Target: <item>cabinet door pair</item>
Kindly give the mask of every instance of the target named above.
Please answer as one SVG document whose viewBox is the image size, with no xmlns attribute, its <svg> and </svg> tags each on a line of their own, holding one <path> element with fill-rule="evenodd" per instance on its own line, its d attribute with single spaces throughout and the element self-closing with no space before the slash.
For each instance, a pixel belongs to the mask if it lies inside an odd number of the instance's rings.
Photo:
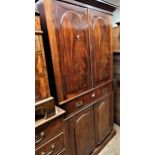
<svg viewBox="0 0 155 155">
<path fill-rule="evenodd" d="M 112 98 L 112 94 L 109 94 L 99 101 L 100 102 L 95 103 L 94 107 L 92 106 L 84 110 L 68 120 L 66 130 L 68 130 L 69 135 L 68 144 L 68 154 L 71 155 L 86 155 L 91 154 L 94 150 L 96 146 L 100 145 L 109 134 L 111 132 L 113 124 L 112 112 L 113 110 Z"/>
<path fill-rule="evenodd" d="M 111 79 L 112 54 L 111 51 L 111 16 L 107 14 L 86 8 L 70 4 L 65 3 L 58 1 L 54 1 L 52 13 L 55 29 L 56 42 L 57 46 L 57 51 L 59 59 L 61 85 L 64 98 L 68 98 L 73 95 L 103 83 Z"/>
</svg>

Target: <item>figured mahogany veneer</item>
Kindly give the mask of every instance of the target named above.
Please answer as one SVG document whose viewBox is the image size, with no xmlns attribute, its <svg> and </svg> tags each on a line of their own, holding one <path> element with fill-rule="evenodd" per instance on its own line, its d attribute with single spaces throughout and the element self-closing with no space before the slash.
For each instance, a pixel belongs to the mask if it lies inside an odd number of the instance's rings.
<svg viewBox="0 0 155 155">
<path fill-rule="evenodd" d="M 89 14 L 90 30 L 90 37 L 92 45 L 92 56 L 93 78 L 93 82 L 94 86 L 106 82 L 104 81 L 112 80 L 112 58 L 111 35 L 111 16 L 97 11 L 91 10 L 89 10 Z"/>
<path fill-rule="evenodd" d="M 41 13 L 41 18 L 43 22 L 42 26 L 46 34 L 48 34 L 49 39 L 49 43 L 51 50 L 51 54 L 54 72 L 55 81 L 57 93 L 58 104 L 63 101 L 67 100 L 80 94 L 83 92 L 102 84 L 104 86 L 106 82 L 110 82 L 112 79 L 112 39 L 112 31 L 111 16 L 102 12 L 89 9 L 87 5 L 85 6 L 79 6 L 71 4 L 71 1 L 67 3 L 61 1 L 53 0 L 46 0 L 43 2 L 38 2 L 37 6 Z M 47 28 L 45 27 L 47 23 Z M 44 36 L 47 38 L 47 35 Z"/>
<path fill-rule="evenodd" d="M 100 98 L 101 98 L 107 94 L 108 93 L 112 91 L 112 84 L 110 84 L 104 87 L 101 87 L 88 93 L 81 96 L 76 99 L 73 100 L 62 105 L 62 108 L 66 111 L 66 115 L 68 115 L 72 114 L 72 113 L 77 111 L 82 108 L 88 104 L 93 102 Z"/>
<path fill-rule="evenodd" d="M 115 10 L 115 6 L 109 3 L 98 1 L 100 0 L 90 0 L 86 1 L 82 0 L 41 0 L 37 3 L 37 7 L 41 15 L 42 24 L 41 26 L 45 33 L 43 34 L 45 43 L 46 52 L 47 52 L 46 56 L 48 64 L 48 70 L 50 77 L 51 89 L 56 88 L 56 92 L 57 104 L 66 110 L 65 121 L 65 140 L 66 144 L 65 149 L 62 154 L 73 155 L 84 155 L 97 154 L 100 149 L 113 137 L 115 132 L 112 132 L 113 124 L 113 98 L 112 91 L 113 93 L 112 83 L 113 77 L 112 58 L 112 20 L 111 13 Z M 56 87 L 52 87 L 54 83 Z M 37 71 L 41 73 L 41 70 Z"/>
<path fill-rule="evenodd" d="M 91 82 L 90 61 L 89 38 L 88 20 L 87 17 L 88 16 L 86 8 L 82 8 L 74 5 L 69 5 L 65 3 L 57 1 L 55 1 L 53 7 L 53 13 L 54 11 L 53 17 L 54 19 L 56 37 L 59 60 L 61 76 L 62 86 L 64 98 L 68 98 L 69 95 L 78 91 L 82 90 L 86 90 L 90 88 L 91 86 Z"/>
</svg>

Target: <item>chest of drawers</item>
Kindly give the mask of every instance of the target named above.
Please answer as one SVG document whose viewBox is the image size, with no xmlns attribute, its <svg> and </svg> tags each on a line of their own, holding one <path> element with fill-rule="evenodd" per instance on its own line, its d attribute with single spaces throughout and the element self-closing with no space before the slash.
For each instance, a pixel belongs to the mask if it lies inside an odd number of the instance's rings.
<svg viewBox="0 0 155 155">
<path fill-rule="evenodd" d="M 49 155 L 47 154 L 54 155 L 59 154 L 65 150 L 65 141 L 64 120 L 64 116 L 65 111 L 57 107 L 56 106 L 56 111 L 55 115 L 52 116 L 47 119 L 41 119 L 37 121 L 36 120 L 35 139 L 35 154 L 38 155 Z"/>
</svg>

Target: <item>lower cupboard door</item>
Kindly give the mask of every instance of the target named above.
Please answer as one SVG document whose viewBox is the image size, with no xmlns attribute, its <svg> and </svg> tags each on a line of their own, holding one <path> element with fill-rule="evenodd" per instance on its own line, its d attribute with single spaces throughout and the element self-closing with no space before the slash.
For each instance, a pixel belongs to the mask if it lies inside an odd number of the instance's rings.
<svg viewBox="0 0 155 155">
<path fill-rule="evenodd" d="M 94 116 L 93 107 L 90 107 L 85 110 L 79 113 L 69 120 L 69 131 L 70 143 L 74 144 L 74 145 L 71 149 L 70 147 L 71 152 L 68 154 L 73 155 L 89 155 L 95 148 L 95 137 L 94 120 Z"/>
<path fill-rule="evenodd" d="M 97 145 L 98 145 L 109 135 L 112 130 L 113 126 L 113 95 L 112 93 L 107 95 L 106 96 L 95 104 L 95 120 L 96 134 L 96 138 L 97 142 L 96 140 Z"/>
</svg>

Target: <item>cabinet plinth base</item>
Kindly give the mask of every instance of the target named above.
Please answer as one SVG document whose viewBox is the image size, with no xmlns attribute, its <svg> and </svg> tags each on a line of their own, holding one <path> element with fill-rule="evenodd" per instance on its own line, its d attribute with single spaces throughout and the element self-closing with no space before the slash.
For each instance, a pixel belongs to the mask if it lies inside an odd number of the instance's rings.
<svg viewBox="0 0 155 155">
<path fill-rule="evenodd" d="M 107 145 L 105 144 L 109 144 L 108 143 L 116 134 L 116 130 L 113 129 L 112 131 L 106 139 L 95 149 L 91 155 L 98 155 L 98 153 Z"/>
</svg>

